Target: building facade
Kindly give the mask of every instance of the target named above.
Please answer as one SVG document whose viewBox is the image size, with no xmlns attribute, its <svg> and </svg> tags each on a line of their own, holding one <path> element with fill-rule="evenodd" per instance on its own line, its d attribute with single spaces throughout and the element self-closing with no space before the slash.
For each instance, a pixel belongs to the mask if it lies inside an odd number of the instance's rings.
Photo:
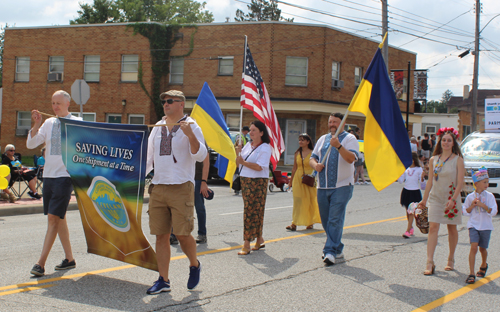
<svg viewBox="0 0 500 312">
<path fill-rule="evenodd" d="M 176 39 L 164 60 L 152 56 L 153 41 L 136 32 L 133 24 L 104 24 L 16 28 L 6 28 L 3 79 L 3 117 L 0 138 L 3 145 L 11 143 L 22 153 L 33 154 L 25 148 L 26 135 L 31 126 L 30 112 L 33 108 L 51 114 L 51 95 L 60 88 L 69 92 L 75 79 L 86 79 L 91 91 L 90 100 L 83 107 L 83 119 L 88 121 L 154 124 L 159 118 L 150 97 L 155 83 L 159 83 L 159 90 L 177 89 L 183 91 L 187 98 L 186 113 L 192 108 L 204 82 L 208 83 L 219 103 L 230 128 L 238 128 L 240 111 L 241 77 L 244 54 L 244 36 L 248 35 L 248 44 L 267 88 L 281 127 L 287 150 L 283 156 L 284 164 L 293 163 L 293 153 L 298 147 L 297 135 L 307 131 L 315 140 L 328 131 L 327 122 L 330 112 L 345 112 L 377 48 L 379 42 L 322 25 L 275 22 L 243 22 L 202 24 L 180 27 L 171 36 Z M 416 64 L 416 55 L 409 51 L 389 47 L 389 68 L 406 68 L 408 63 Z M 352 113 L 347 120 L 347 127 L 360 127 L 363 134 L 364 116 Z M 154 73 L 154 66 L 167 61 L 170 73 L 158 80 Z M 247 125 L 255 119 L 250 111 L 245 111 L 242 124 Z M 422 118 L 413 115 L 414 107 L 410 104 L 410 126 Z M 79 116 L 80 107 L 72 101 L 70 111 Z M 406 103 L 400 103 L 401 112 L 406 112 Z M 145 27 L 158 23 L 140 23 Z"/>
</svg>

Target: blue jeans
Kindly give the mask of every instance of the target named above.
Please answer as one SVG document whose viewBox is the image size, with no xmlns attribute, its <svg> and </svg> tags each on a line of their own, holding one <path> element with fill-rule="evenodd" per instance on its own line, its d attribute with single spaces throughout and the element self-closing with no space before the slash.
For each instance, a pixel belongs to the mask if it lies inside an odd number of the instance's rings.
<svg viewBox="0 0 500 312">
<path fill-rule="evenodd" d="M 203 194 L 200 193 L 200 190 L 202 181 L 200 180 L 195 180 L 195 208 L 197 216 L 198 222 L 198 235 L 206 235 L 207 231 L 206 230 L 206 211 L 204 203 L 204 199 Z"/>
<path fill-rule="evenodd" d="M 353 190 L 353 185 L 349 185 L 333 189 L 318 189 L 317 194 L 317 198 L 322 225 L 325 231 L 327 238 L 323 251 L 324 255 L 329 254 L 335 256 L 342 253 L 344 246 L 341 241 L 345 219 L 346 207 L 352 196 Z"/>
</svg>

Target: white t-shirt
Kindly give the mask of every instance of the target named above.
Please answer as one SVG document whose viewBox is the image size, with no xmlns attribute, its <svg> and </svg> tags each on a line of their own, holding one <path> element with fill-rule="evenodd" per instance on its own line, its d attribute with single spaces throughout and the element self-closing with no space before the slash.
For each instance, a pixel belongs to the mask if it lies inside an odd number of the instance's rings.
<svg viewBox="0 0 500 312">
<path fill-rule="evenodd" d="M 200 143 L 199 149 L 196 154 L 192 154 L 189 139 L 180 128 L 177 130 L 172 138 L 172 154 L 160 156 L 160 149 L 162 132 L 161 127 L 154 127 L 148 139 L 148 148 L 146 170 L 148 174 L 153 168 L 153 163 L 155 169 L 152 184 L 168 184 L 166 185 L 181 184 L 189 181 L 194 184 L 195 170 L 196 161 L 201 162 L 206 158 L 207 152 L 204 138 L 201 129 L 190 116 L 185 121 L 195 123 L 190 125 L 196 137 Z M 166 120 L 161 120 L 155 124 L 165 124 Z M 167 127 L 167 136 L 169 132 Z"/>
<path fill-rule="evenodd" d="M 462 211 L 464 216 L 470 216 L 467 224 L 467 228 L 474 228 L 477 230 L 493 230 L 492 217 L 496 215 L 498 210 L 496 200 L 493 194 L 487 191 L 483 191 L 481 194 L 477 194 L 477 192 L 473 192 L 469 194 L 466 198 L 464 203 L 462 206 Z M 472 202 L 475 198 L 479 198 L 481 202 L 491 209 L 491 213 L 488 213 L 483 209 L 477 206 L 469 213 L 465 210 L 471 206 Z"/>
<path fill-rule="evenodd" d="M 28 135 L 26 144 L 28 149 L 33 149 L 44 143 L 46 144 L 45 155 L 45 163 L 43 173 L 43 178 L 49 178 L 70 177 L 64 164 L 62 159 L 61 142 L 61 124 L 58 118 L 52 117 L 46 120 L 39 129 L 37 133 L 33 138 L 31 135 L 31 129 Z M 82 118 L 74 116 L 70 114 L 64 118 L 76 120 L 82 120 Z"/>
<path fill-rule="evenodd" d="M 419 190 L 420 188 L 420 184 L 423 171 L 424 170 L 420 167 L 412 167 L 414 168 L 409 167 L 398 180 L 399 183 L 404 183 L 404 188 L 408 190 Z"/>
<path fill-rule="evenodd" d="M 244 177 L 253 178 L 269 178 L 269 166 L 271 155 L 271 146 L 267 143 L 263 143 L 254 149 L 252 147 L 251 143 L 249 142 L 242 148 L 241 155 L 244 160 L 245 158 L 247 162 L 255 163 L 261 166 L 263 170 L 257 171 L 240 165 L 240 176 Z M 251 154 L 250 153 L 253 149 L 254 150 Z M 247 158 L 247 157 L 249 154 L 251 155 Z"/>
</svg>

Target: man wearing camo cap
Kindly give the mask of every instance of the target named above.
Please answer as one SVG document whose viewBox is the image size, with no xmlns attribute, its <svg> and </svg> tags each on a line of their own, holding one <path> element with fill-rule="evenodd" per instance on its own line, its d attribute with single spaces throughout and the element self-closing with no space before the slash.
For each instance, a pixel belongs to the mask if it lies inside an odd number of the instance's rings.
<svg viewBox="0 0 500 312">
<path fill-rule="evenodd" d="M 187 289 L 193 289 L 198 285 L 200 278 L 201 265 L 196 255 L 196 242 L 191 233 L 194 227 L 194 191 L 195 163 L 203 161 L 207 155 L 207 150 L 201 129 L 193 119 L 184 114 L 185 97 L 182 91 L 171 90 L 160 95 L 165 115 L 156 125 L 166 125 L 153 128 L 148 140 L 147 174 L 154 168 L 154 176 L 152 180 L 153 188 L 150 195 L 149 210 L 149 221 L 151 234 L 156 236 L 156 250 L 159 273 L 159 278 L 152 287 L 147 290 L 147 294 L 156 294 L 166 291 L 170 291 L 169 271 L 170 255 L 170 235 L 171 231 L 175 234 L 190 263 L 190 274 L 187 285 Z"/>
</svg>

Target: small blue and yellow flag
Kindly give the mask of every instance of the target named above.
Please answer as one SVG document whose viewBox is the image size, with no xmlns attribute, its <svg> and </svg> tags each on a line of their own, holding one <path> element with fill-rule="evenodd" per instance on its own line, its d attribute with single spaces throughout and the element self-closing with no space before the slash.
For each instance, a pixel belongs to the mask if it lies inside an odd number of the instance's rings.
<svg viewBox="0 0 500 312">
<path fill-rule="evenodd" d="M 233 178 L 236 168 L 236 152 L 221 110 L 219 105 L 208 84 L 205 82 L 190 116 L 194 118 L 202 130 L 206 143 L 206 144 L 220 155 L 227 160 L 222 164 L 219 163 L 219 175 L 232 184 Z"/>
<path fill-rule="evenodd" d="M 411 147 L 400 109 L 391 84 L 381 51 L 382 43 L 377 50 L 350 104 L 348 111 L 361 113 L 365 115 L 364 148 L 365 162 L 370 179 L 375 188 L 379 191 L 385 188 L 398 179 L 412 163 Z"/>
</svg>

